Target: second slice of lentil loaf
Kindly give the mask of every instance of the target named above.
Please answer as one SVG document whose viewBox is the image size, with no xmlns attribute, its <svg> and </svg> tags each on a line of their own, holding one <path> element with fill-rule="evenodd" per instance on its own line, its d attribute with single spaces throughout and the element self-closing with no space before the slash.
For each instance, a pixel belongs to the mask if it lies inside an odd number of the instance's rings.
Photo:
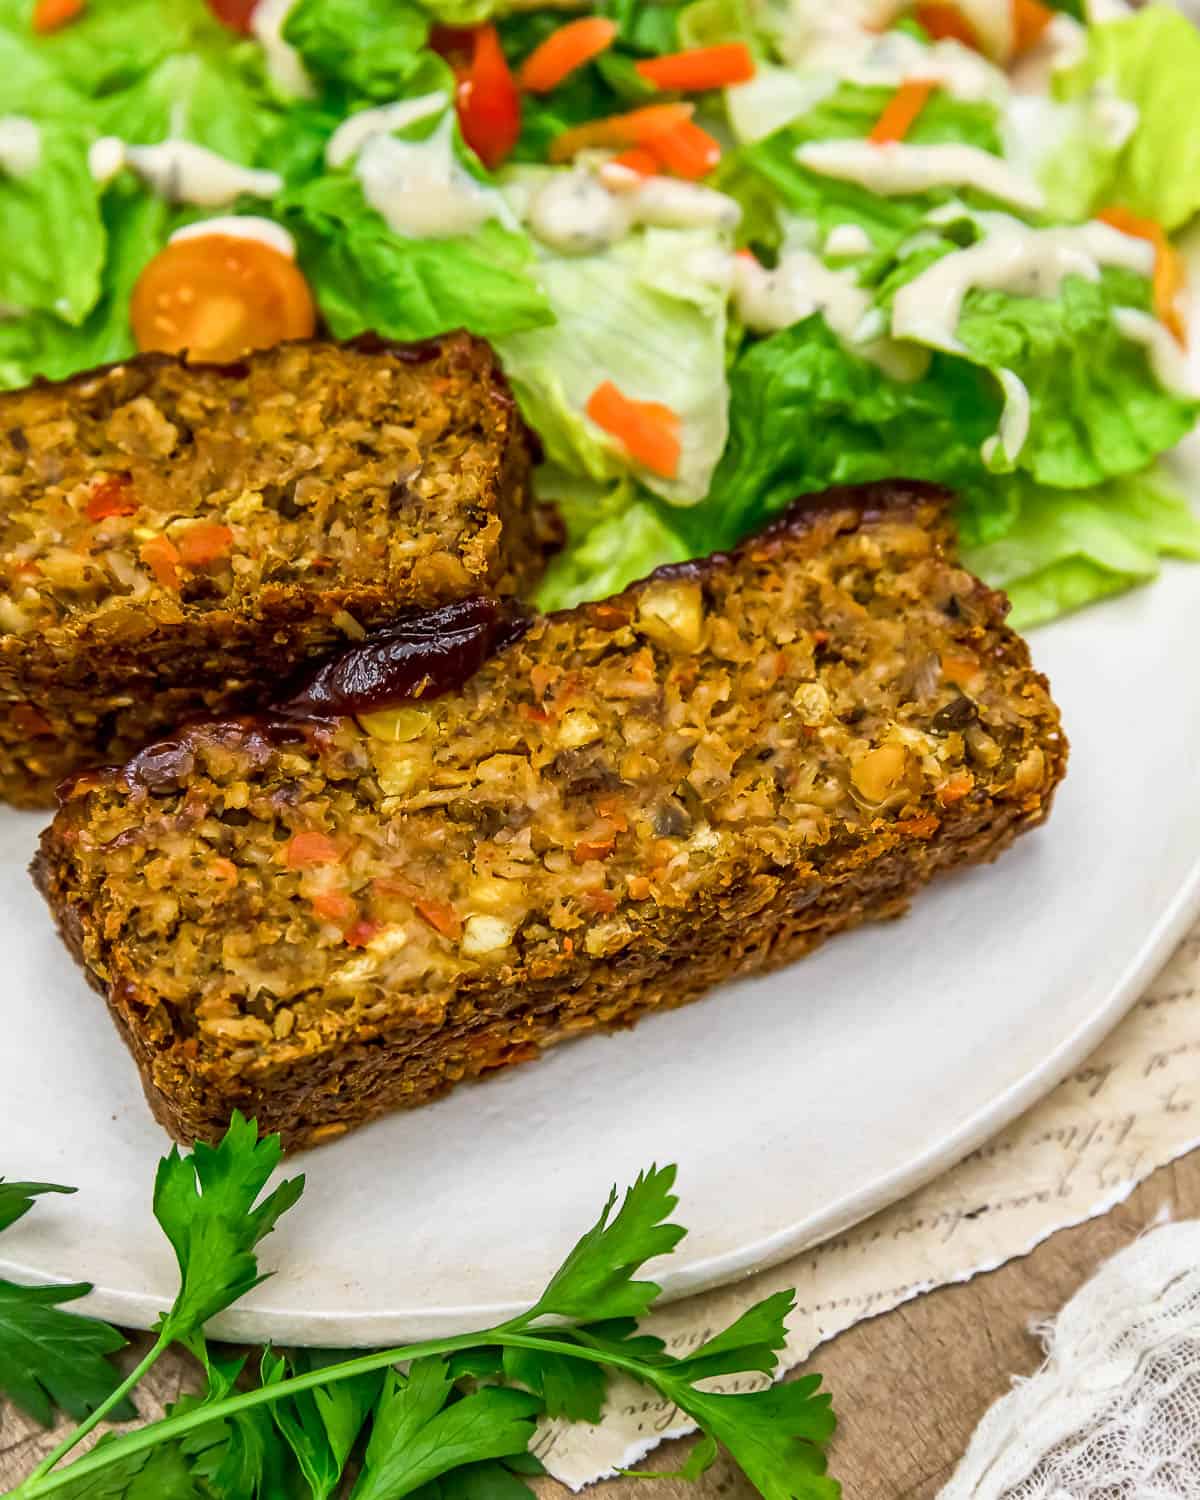
<svg viewBox="0 0 1200 1500">
<path fill-rule="evenodd" d="M 147 355 L 58 384 L 0 395 L 0 797 L 25 805 L 52 805 L 56 780 L 83 765 L 122 759 L 189 716 L 224 712 L 278 690 L 280 678 L 414 604 L 433 605 L 483 591 L 520 592 L 537 580 L 547 529 L 529 494 L 531 443 L 490 349 L 463 333 L 418 345 L 308 341 L 277 346 L 229 367 L 189 365 L 172 356 Z"/>
<path fill-rule="evenodd" d="M 1045 818 L 1067 757 L 1058 712 L 1021 639 L 1003 623 L 1007 603 L 957 565 L 942 492 L 897 482 L 810 499 L 732 555 L 666 569 L 608 601 L 525 622 L 524 634 L 444 695 L 368 712 L 374 659 L 353 652 L 340 683 L 362 694 L 359 716 L 197 725 L 120 769 L 78 777 L 44 842 L 35 873 L 68 942 L 108 1001 L 160 1121 L 181 1140 L 216 1137 L 236 1106 L 294 1146 L 319 1142 L 392 1108 L 423 1103 L 462 1079 L 532 1057 L 555 1041 L 693 1000 L 718 981 L 792 961 L 843 928 L 903 912 L 915 890 L 940 870 L 988 859 Z M 337 706 L 329 677 L 287 712 Z"/>
</svg>

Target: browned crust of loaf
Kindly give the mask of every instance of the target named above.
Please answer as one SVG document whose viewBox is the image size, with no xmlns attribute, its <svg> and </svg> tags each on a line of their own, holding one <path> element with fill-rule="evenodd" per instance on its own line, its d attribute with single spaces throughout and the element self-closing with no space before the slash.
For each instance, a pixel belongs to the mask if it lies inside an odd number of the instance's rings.
<svg viewBox="0 0 1200 1500">
<path fill-rule="evenodd" d="M 370 629 L 384 624 L 405 606 L 438 604 L 477 591 L 522 594 L 533 586 L 561 535 L 553 512 L 534 503 L 529 482 L 537 442 L 522 421 L 494 354 L 486 344 L 461 331 L 409 346 L 366 335 L 334 347 L 321 340 L 298 340 L 263 353 L 274 358 L 280 349 L 318 347 L 391 357 L 414 367 L 436 366 L 478 389 L 480 440 L 496 442 L 496 462 L 478 515 L 464 522 L 464 537 L 477 531 L 479 539 L 439 571 L 437 556 L 425 560 L 414 574 L 365 583 L 332 578 L 322 589 L 290 583 L 264 584 L 251 599 L 202 608 L 185 601 L 177 610 L 168 599 L 148 629 L 128 611 L 119 618 L 84 611 L 57 626 L 51 643 L 40 630 L 33 636 L 0 633 L 0 799 L 25 807 L 53 806 L 55 785 L 81 766 L 125 760 L 147 741 L 194 717 L 238 712 L 255 704 L 304 664 L 346 646 L 345 616 Z M 175 355 L 147 354 L 53 382 L 39 380 L 32 389 L 59 401 L 107 375 L 128 368 L 235 372 L 245 366 L 187 366 Z M 485 541 L 484 517 L 499 523 Z"/>
<path fill-rule="evenodd" d="M 794 869 L 759 869 L 734 875 L 716 897 L 680 910 L 661 910 L 632 947 L 609 959 L 574 958 L 525 968 L 501 983 L 486 975 L 467 980 L 434 1045 L 415 1043 L 413 1019 L 396 1016 L 386 1028 L 280 1065 L 235 1072 L 197 1056 L 194 1042 L 164 1045 L 139 1022 L 155 999 L 129 977 L 114 985 L 91 971 L 138 1066 L 149 1103 L 159 1121 L 181 1141 L 218 1136 L 234 1107 L 256 1117 L 263 1130 L 279 1130 L 289 1148 L 317 1144 L 393 1109 L 421 1105 L 459 1082 L 538 1055 L 547 1045 L 582 1032 L 625 1027 L 651 1011 L 689 1003 L 723 980 L 761 973 L 793 961 L 835 934 L 865 921 L 899 916 L 919 887 L 943 871 L 996 858 L 1018 834 L 1045 821 L 1066 766 L 1067 746 L 1044 678 L 1030 669 L 1027 644 L 1002 624 L 1008 601 L 976 581 L 972 596 L 980 644 L 990 641 L 987 667 L 1038 700 L 1037 733 L 1045 773 L 1020 794 L 981 787 L 981 796 L 946 808 L 934 837 L 881 832 L 856 850 L 831 879 L 801 878 Z M 899 513 L 918 518 L 949 542 L 944 491 L 898 482 L 807 497 L 778 522 L 731 554 L 658 571 L 654 578 L 695 577 L 736 566 L 738 559 L 779 555 L 799 538 L 805 546 Z M 83 895 L 73 879 L 71 842 L 86 821 L 91 790 L 117 785 L 122 771 L 82 777 L 44 840 L 33 871 L 68 944 L 85 968 L 102 930 L 103 915 Z M 232 743 L 261 735 L 262 725 L 245 721 L 195 727 L 186 733 Z M 643 580 L 616 598 L 555 617 L 584 620 L 637 597 L 653 580 Z"/>
<path fill-rule="evenodd" d="M 1053 788 L 1034 813 L 1011 807 L 949 820 L 937 845 L 913 840 L 907 851 L 876 862 L 848 887 L 796 907 L 796 893 L 783 887 L 765 905 L 751 882 L 717 910 L 692 913 L 687 934 L 662 941 L 637 965 L 593 966 L 587 981 L 571 990 L 569 1011 L 564 1005 L 562 976 L 530 980 L 508 990 L 505 1007 L 479 1024 L 477 1060 L 450 1076 L 432 1061 L 413 1072 L 402 1032 L 349 1043 L 337 1052 L 313 1057 L 301 1076 L 263 1076 L 253 1082 L 208 1076 L 158 1051 L 135 1021 L 144 1007 L 135 991 L 113 993 L 85 961 L 84 936 L 88 917 L 67 897 L 57 873 L 62 857 L 49 828 L 31 869 L 38 887 L 51 905 L 64 941 L 94 990 L 104 997 L 113 1023 L 136 1064 L 146 1102 L 158 1123 L 180 1144 L 220 1139 L 235 1108 L 257 1120 L 262 1133 L 279 1132 L 288 1151 L 319 1145 L 395 1110 L 423 1107 L 464 1081 L 479 1080 L 508 1066 L 537 1060 L 547 1047 L 597 1031 L 612 1032 L 630 1028 L 646 1015 L 692 1003 L 723 982 L 766 974 L 795 962 L 840 933 L 866 923 L 903 917 L 918 890 L 942 872 L 994 861 L 1022 833 L 1044 822 L 1051 809 Z M 469 1026 L 454 1037 L 474 1040 Z"/>
</svg>

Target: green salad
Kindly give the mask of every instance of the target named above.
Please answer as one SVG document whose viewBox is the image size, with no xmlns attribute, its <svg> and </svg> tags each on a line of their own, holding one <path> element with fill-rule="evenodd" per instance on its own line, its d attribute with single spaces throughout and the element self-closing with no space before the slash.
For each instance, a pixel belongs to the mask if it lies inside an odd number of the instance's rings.
<svg viewBox="0 0 1200 1500">
<path fill-rule="evenodd" d="M 1164 5 L 1088 25 L 1078 5 L 1022 0 L 683 0 L 600 0 L 586 9 L 480 0 L 0 0 L 0 386 L 60 377 L 151 347 L 219 348 L 230 318 L 260 343 L 304 330 L 304 303 L 332 334 L 418 339 L 463 326 L 493 342 L 546 455 L 537 484 L 562 510 L 570 537 L 540 590 L 547 608 L 601 596 L 662 563 L 728 546 L 806 491 L 896 475 L 953 487 L 968 563 L 1012 596 L 1017 623 L 1033 624 L 1155 576 L 1164 555 L 1200 558 L 1200 525 L 1159 464 L 1200 415 L 1186 348 L 1178 235 L 1200 210 L 1200 30 Z M 222 293 L 217 257 L 236 238 L 256 260 L 236 293 Z"/>
</svg>

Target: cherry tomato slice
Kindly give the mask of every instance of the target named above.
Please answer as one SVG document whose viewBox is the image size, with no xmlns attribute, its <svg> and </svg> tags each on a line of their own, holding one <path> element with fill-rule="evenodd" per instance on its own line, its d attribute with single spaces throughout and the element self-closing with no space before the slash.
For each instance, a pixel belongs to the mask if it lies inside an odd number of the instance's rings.
<svg viewBox="0 0 1200 1500">
<path fill-rule="evenodd" d="M 252 35 L 250 23 L 252 14 L 259 0 L 207 0 L 208 7 L 217 20 L 231 29 L 245 35 Z"/>
<path fill-rule="evenodd" d="M 305 278 L 290 259 L 258 241 L 216 234 L 186 238 L 168 245 L 145 266 L 132 292 L 131 320 L 137 348 L 187 354 L 192 361 L 229 363 L 254 349 L 268 347 L 286 339 L 310 337 L 316 328 L 313 300 Z"/>
</svg>

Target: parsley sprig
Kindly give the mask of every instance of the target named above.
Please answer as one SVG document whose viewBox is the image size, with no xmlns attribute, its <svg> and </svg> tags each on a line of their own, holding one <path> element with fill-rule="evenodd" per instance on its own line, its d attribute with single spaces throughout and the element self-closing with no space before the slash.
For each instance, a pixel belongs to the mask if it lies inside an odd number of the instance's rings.
<svg viewBox="0 0 1200 1500">
<path fill-rule="evenodd" d="M 277 1136 L 259 1140 L 254 1124 L 236 1115 L 222 1143 L 164 1157 L 155 1182 L 154 1211 L 180 1263 L 180 1289 L 145 1358 L 123 1380 L 109 1358 L 125 1341 L 108 1325 L 60 1310 L 60 1303 L 85 1294 L 87 1286 L 29 1288 L 0 1280 L 0 1391 L 43 1423 L 57 1404 L 82 1421 L 9 1497 L 15 1500 L 292 1500 L 348 1495 L 357 1500 L 531 1500 L 524 1477 L 541 1469 L 529 1450 L 539 1418 L 597 1422 L 612 1374 L 619 1372 L 648 1387 L 694 1420 L 703 1434 L 678 1475 L 695 1480 L 725 1447 L 766 1500 L 838 1500 L 839 1486 L 825 1475 L 824 1450 L 835 1424 L 828 1396 L 818 1393 L 819 1376 L 772 1386 L 793 1294 L 769 1296 L 683 1359 L 637 1327 L 661 1291 L 655 1281 L 638 1277 L 647 1262 L 671 1253 L 686 1231 L 672 1222 L 675 1168 L 649 1168 L 619 1197 L 614 1189 L 596 1223 L 579 1239 L 532 1308 L 492 1328 L 354 1356 L 266 1349 L 257 1370 L 208 1348 L 203 1326 L 262 1280 L 256 1247 L 303 1191 L 303 1178 L 287 1179 L 263 1195 L 282 1154 Z M 206 1393 L 180 1399 L 162 1419 L 119 1435 L 110 1431 L 85 1456 L 63 1462 L 97 1423 L 132 1416 L 131 1398 L 150 1367 L 172 1343 L 184 1345 L 205 1368 Z M 24 1214 L 41 1193 L 71 1191 L 49 1184 L 0 1182 L 0 1230 Z M 711 1388 L 712 1379 L 743 1374 L 765 1377 L 757 1389 L 726 1394 Z M 357 1457 L 358 1479 L 347 1489 L 351 1457 Z"/>
</svg>

